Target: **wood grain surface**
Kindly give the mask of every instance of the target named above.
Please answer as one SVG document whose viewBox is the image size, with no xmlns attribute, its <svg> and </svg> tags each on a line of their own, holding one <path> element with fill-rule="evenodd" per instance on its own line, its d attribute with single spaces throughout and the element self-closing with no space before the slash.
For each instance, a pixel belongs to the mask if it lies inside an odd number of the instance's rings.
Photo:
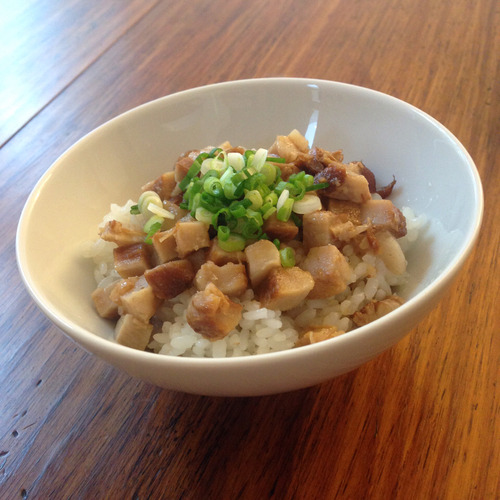
<svg viewBox="0 0 500 500">
<path fill-rule="evenodd" d="M 498 259 L 500 207 L 499 142 L 499 4 L 494 0 L 332 0 L 172 1 L 24 0 L 0 3 L 0 256 L 2 261 L 0 339 L 0 499 L 116 498 L 121 499 L 496 499 L 500 498 L 499 370 L 500 366 L 499 273 Z M 37 309 L 22 284 L 15 258 L 15 232 L 22 206 L 34 185 L 55 159 L 84 134 L 123 111 L 157 97 L 207 83 L 265 76 L 315 77 L 361 85 L 397 96 L 436 117 L 458 137 L 476 162 L 486 192 L 484 222 L 479 241 L 451 290 L 433 312 L 398 345 L 355 371 L 310 389 L 260 398 L 210 398 L 168 392 L 129 377 L 75 346 Z"/>
</svg>

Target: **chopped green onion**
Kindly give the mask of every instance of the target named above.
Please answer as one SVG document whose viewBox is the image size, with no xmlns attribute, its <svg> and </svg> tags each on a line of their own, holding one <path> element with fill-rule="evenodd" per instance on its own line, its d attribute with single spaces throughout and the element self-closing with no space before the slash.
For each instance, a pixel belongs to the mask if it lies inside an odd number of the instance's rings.
<svg viewBox="0 0 500 500">
<path fill-rule="evenodd" d="M 257 190 L 250 190 L 252 191 L 248 191 L 245 195 L 245 198 L 251 201 L 251 206 L 250 206 L 253 210 L 257 210 L 262 206 L 263 202 L 262 197 L 259 191 Z"/>
<path fill-rule="evenodd" d="M 176 218 L 174 214 L 166 210 L 162 207 L 160 207 L 152 203 L 148 203 L 150 204 L 147 207 L 148 211 L 154 214 L 164 218 L 172 219 Z"/>
<path fill-rule="evenodd" d="M 317 195 L 309 194 L 304 196 L 302 200 L 295 201 L 292 209 L 294 213 L 301 214 L 305 214 L 310 213 L 317 210 L 321 210 L 322 206 L 321 200 Z"/>
<path fill-rule="evenodd" d="M 272 184 L 275 180 L 277 176 L 277 167 L 270 163 L 265 163 L 260 170 L 260 173 L 263 175 L 265 184 L 268 186 Z"/>
<path fill-rule="evenodd" d="M 292 208 L 294 203 L 293 199 L 288 198 L 283 204 L 277 211 L 277 219 L 281 221 L 285 221 L 286 223 L 290 217 L 292 212 Z"/>
<path fill-rule="evenodd" d="M 163 220 L 161 217 L 153 215 L 147 222 L 144 227 L 144 230 L 147 234 L 145 239 L 145 243 L 152 244 L 152 238 L 157 232 L 161 230 Z"/>
<path fill-rule="evenodd" d="M 137 203 L 136 205 L 132 205 L 130 208 L 130 214 L 135 215 L 137 215 L 141 213 L 139 209 L 139 207 Z"/>
<path fill-rule="evenodd" d="M 221 249 L 228 252 L 238 251 L 242 251 L 245 247 L 246 243 L 246 239 L 242 236 L 238 234 L 231 233 L 228 238 L 224 241 L 218 240 L 218 244 Z"/>
<path fill-rule="evenodd" d="M 326 188 L 331 184 L 328 182 L 321 182 L 323 183 L 319 183 L 311 185 L 306 188 L 306 191 L 310 191 L 322 189 Z"/>
<path fill-rule="evenodd" d="M 267 157 L 267 150 L 263 148 L 259 148 L 255 153 L 253 157 L 252 167 L 257 171 L 258 171 L 262 168 L 266 161 Z"/>
<path fill-rule="evenodd" d="M 159 207 L 163 207 L 162 201 L 160 197 L 157 192 L 151 191 L 144 191 L 140 196 L 137 205 L 140 212 L 145 215 L 151 215 L 151 212 L 148 212 L 148 206 L 151 204 L 155 205 Z"/>
<path fill-rule="evenodd" d="M 262 213 L 263 220 L 267 220 L 271 215 L 277 211 L 276 207 L 272 206 L 264 212 L 263 210 Z"/>
<path fill-rule="evenodd" d="M 240 153 L 236 152 L 229 152 L 227 155 L 229 165 L 236 171 L 238 171 L 242 170 L 245 166 L 245 160 L 244 156 Z"/>
<path fill-rule="evenodd" d="M 292 247 L 285 247 L 284 249 L 280 250 L 280 257 L 281 263 L 283 267 L 293 267 L 295 264 L 295 253 Z"/>
<path fill-rule="evenodd" d="M 286 163 L 286 159 L 285 158 L 270 156 L 268 156 L 266 160 L 267 162 L 278 163 Z"/>
<path fill-rule="evenodd" d="M 203 186 L 204 191 L 216 197 L 220 197 L 223 193 L 223 189 L 221 181 L 216 177 L 209 177 L 204 181 Z"/>
<path fill-rule="evenodd" d="M 207 224 L 211 224 L 213 215 L 212 212 L 209 211 L 203 207 L 202 208 L 201 206 L 196 209 L 195 214 L 195 218 L 199 221 L 203 222 Z"/>
<path fill-rule="evenodd" d="M 278 238 L 276 238 L 273 241 L 273 243 L 276 247 L 279 251 L 280 249 L 280 242 Z"/>
<path fill-rule="evenodd" d="M 228 227 L 226 226 L 219 226 L 217 230 L 217 235 L 219 242 L 222 241 L 227 241 L 230 235 L 230 231 Z"/>
<path fill-rule="evenodd" d="M 277 202 L 276 207 L 279 213 L 280 210 L 288 199 L 290 194 L 289 190 L 285 189 L 281 192 Z"/>
</svg>

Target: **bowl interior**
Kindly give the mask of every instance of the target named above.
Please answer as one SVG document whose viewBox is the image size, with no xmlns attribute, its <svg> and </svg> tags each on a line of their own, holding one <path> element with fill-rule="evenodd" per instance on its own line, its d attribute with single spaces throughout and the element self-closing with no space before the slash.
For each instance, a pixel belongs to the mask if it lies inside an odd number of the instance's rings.
<svg viewBox="0 0 500 500">
<path fill-rule="evenodd" d="M 186 91 L 151 102 L 122 115 L 100 127 L 82 139 L 59 158 L 38 183 L 26 205 L 19 224 L 17 247 L 19 265 L 28 289 L 44 312 L 67 332 L 87 330 L 105 338 L 112 338 L 112 325 L 96 316 L 89 297 L 95 286 L 91 262 L 81 257 L 81 242 L 95 238 L 97 225 L 112 203 L 124 204 L 128 199 L 137 199 L 140 186 L 172 167 L 177 156 L 188 149 L 199 148 L 229 140 L 232 144 L 253 147 L 269 146 L 277 134 L 286 134 L 296 127 L 311 143 L 327 149 L 343 149 L 346 160 L 361 160 L 376 174 L 378 185 L 384 185 L 396 177 L 397 183 L 392 199 L 399 206 L 408 205 L 418 214 L 425 214 L 429 221 L 426 230 L 408 256 L 411 281 L 402 293 L 407 299 L 421 295 L 431 283 L 438 281 L 465 258 L 478 230 L 482 209 L 482 196 L 480 182 L 472 160 L 457 140 L 441 125 L 424 113 L 409 105 L 381 93 L 345 84 L 313 80 L 278 78 L 225 83 Z"/>
</svg>

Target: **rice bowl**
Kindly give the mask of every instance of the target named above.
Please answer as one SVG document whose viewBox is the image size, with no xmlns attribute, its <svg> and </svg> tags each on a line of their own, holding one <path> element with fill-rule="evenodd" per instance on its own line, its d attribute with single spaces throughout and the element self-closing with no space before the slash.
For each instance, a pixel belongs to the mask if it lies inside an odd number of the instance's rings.
<svg viewBox="0 0 500 500">
<path fill-rule="evenodd" d="M 477 237 L 482 215 L 482 189 L 473 161 L 456 138 L 444 127 L 424 113 L 401 101 L 377 92 L 345 84 L 315 80 L 278 78 L 225 83 L 186 91 L 143 105 L 99 127 L 61 156 L 36 186 L 25 207 L 18 228 L 17 253 L 20 270 L 27 287 L 37 304 L 54 323 L 79 345 L 132 375 L 166 388 L 199 394 L 244 396 L 269 394 L 307 387 L 354 369 L 389 348 L 407 333 L 433 308 L 465 261 Z M 425 231 L 408 252 L 409 281 L 400 289 L 407 302 L 388 316 L 328 341 L 295 349 L 261 355 L 212 359 L 165 356 L 133 350 L 113 343 L 113 327 L 107 321 L 97 317 L 88 298 L 95 284 L 92 262 L 81 257 L 81 242 L 92 238 L 112 199 L 122 207 L 137 188 L 174 160 L 179 151 L 188 149 L 195 143 L 201 147 L 231 138 L 233 142 L 256 146 L 268 142 L 278 130 L 288 130 L 301 127 L 309 140 L 329 147 L 342 146 L 347 157 L 364 159 L 387 183 L 396 174 L 400 188 L 394 194 L 394 202 L 426 217 Z M 238 119 L 251 103 L 253 112 L 244 123 Z"/>
</svg>

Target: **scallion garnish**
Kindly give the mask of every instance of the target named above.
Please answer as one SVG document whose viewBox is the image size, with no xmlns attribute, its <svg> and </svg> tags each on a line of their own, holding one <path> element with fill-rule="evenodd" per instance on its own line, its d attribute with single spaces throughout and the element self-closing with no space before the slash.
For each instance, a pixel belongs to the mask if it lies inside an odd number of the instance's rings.
<svg viewBox="0 0 500 500">
<path fill-rule="evenodd" d="M 283 267 L 293 267 L 295 264 L 295 253 L 292 247 L 285 247 L 279 251 L 281 263 Z"/>
<path fill-rule="evenodd" d="M 226 152 L 219 148 L 215 148 L 209 153 L 202 153 L 196 158 L 179 185 L 183 193 L 182 208 L 189 210 L 193 217 L 212 226 L 216 230 L 219 246 L 226 251 L 234 251 L 243 250 L 249 241 L 268 237 L 263 231 L 264 221 L 274 214 L 281 221 L 291 220 L 296 226 L 301 226 L 301 215 L 309 210 L 321 210 L 321 201 L 315 194 L 308 195 L 307 192 L 327 187 L 328 183 L 314 184 L 314 177 L 302 171 L 289 177 L 286 182 L 281 177 L 280 163 L 286 163 L 285 159 L 268 155 L 265 149 L 247 150 L 242 154 L 238 152 Z M 287 247 L 280 251 L 282 266 L 293 266 L 295 262 L 294 252 L 292 248 Z M 276 246 L 280 250 L 280 241 L 275 239 Z"/>
</svg>

